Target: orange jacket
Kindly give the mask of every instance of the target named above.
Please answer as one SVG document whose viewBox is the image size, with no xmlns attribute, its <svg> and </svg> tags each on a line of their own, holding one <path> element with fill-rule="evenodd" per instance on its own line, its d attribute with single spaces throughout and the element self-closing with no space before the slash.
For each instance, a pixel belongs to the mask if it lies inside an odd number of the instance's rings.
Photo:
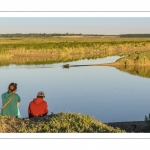
<svg viewBox="0 0 150 150">
<path fill-rule="evenodd" d="M 28 109 L 28 114 L 32 116 L 42 116 L 47 114 L 48 112 L 48 106 L 46 101 L 45 101 L 41 98 L 34 98 L 33 101 L 30 102 Z"/>
</svg>

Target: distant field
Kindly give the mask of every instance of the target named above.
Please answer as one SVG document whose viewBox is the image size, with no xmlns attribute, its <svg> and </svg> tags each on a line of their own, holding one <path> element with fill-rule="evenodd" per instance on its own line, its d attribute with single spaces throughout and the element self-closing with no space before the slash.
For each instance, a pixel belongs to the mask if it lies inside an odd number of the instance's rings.
<svg viewBox="0 0 150 150">
<path fill-rule="evenodd" d="M 0 38 L 0 44 L 32 44 L 41 43 L 58 42 L 99 42 L 103 43 L 104 41 L 104 43 L 111 42 L 119 43 L 130 42 L 150 42 L 150 38 L 128 38 L 112 37 L 96 37 L 88 36 L 90 37 L 78 36 L 71 36 L 65 37 L 67 36 L 61 36 L 63 37 L 57 36 L 59 37 L 47 37 L 49 38 L 43 37 L 35 37 L 37 38 L 33 37 L 34 38 L 29 37 L 25 38 L 26 37 L 18 38 Z"/>
</svg>

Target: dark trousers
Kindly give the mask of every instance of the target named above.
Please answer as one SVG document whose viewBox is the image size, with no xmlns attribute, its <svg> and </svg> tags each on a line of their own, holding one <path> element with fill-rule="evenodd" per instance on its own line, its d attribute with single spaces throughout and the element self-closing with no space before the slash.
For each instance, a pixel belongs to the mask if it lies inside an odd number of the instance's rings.
<svg viewBox="0 0 150 150">
<path fill-rule="evenodd" d="M 34 116 L 30 114 L 29 113 L 29 118 L 38 117 L 42 117 L 47 115 L 48 114 L 43 114 L 38 116 Z"/>
</svg>

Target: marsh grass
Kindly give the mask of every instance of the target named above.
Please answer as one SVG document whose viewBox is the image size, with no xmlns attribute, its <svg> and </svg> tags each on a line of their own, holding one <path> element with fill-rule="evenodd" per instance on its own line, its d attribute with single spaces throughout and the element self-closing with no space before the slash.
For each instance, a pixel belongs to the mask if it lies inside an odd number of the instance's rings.
<svg viewBox="0 0 150 150">
<path fill-rule="evenodd" d="M 105 124 L 104 124 L 101 122 L 88 115 L 83 115 L 79 113 L 73 113 L 69 112 L 65 113 L 60 112 L 62 113 L 53 114 L 43 117 L 41 117 L 37 118 L 37 117 L 29 119 L 27 118 L 21 119 L 12 117 L 4 116 L 0 116 L 0 126 L 1 124 L 0 132 L 3 133 L 124 133 L 125 131 L 118 128 L 114 128 Z"/>
<path fill-rule="evenodd" d="M 5 64 L 9 65 L 10 64 L 36 64 L 34 63 L 41 64 L 50 64 L 58 62 L 65 62 L 84 59 L 90 59 L 103 58 L 109 56 L 113 56 L 118 55 L 116 56 L 128 55 L 135 52 L 139 52 L 146 51 L 150 50 L 150 38 L 122 38 L 116 37 L 111 38 L 91 37 L 53 37 L 43 38 L 39 37 L 27 38 L 23 37 L 25 38 L 0 38 L 0 63 L 1 65 Z"/>
<path fill-rule="evenodd" d="M 0 54 L 2 54 L 6 55 L 10 53 L 12 53 L 10 54 L 22 52 L 24 53 L 33 52 L 37 51 L 38 52 L 64 53 L 77 52 L 83 53 L 87 51 L 94 51 L 92 50 L 100 51 L 105 49 L 106 50 L 111 47 L 112 48 L 121 48 L 122 46 L 133 47 L 137 49 L 141 47 L 145 47 L 150 44 L 150 39 L 148 38 L 131 38 L 133 39 L 127 38 L 109 38 L 93 37 L 89 37 L 71 38 L 73 37 L 68 38 L 58 37 L 60 38 L 54 37 L 50 37 L 52 38 L 0 38 Z"/>
</svg>

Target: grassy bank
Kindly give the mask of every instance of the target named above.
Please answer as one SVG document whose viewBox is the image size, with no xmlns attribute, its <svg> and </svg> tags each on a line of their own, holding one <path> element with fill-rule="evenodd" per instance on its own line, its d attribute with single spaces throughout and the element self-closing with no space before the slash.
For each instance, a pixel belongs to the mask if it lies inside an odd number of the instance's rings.
<svg viewBox="0 0 150 150">
<path fill-rule="evenodd" d="M 114 67 L 120 70 L 121 71 L 127 72 L 131 74 L 140 76 L 150 78 L 150 51 L 144 51 L 140 52 L 134 52 L 123 57 L 119 59 L 115 62 L 111 63 L 99 64 L 92 64 L 89 66 L 105 66 Z"/>
<path fill-rule="evenodd" d="M 73 113 L 67 112 L 69 113 L 64 113 L 52 114 L 44 117 L 28 119 L 29 118 L 21 119 L 12 117 L 4 116 L 0 116 L 0 127 L 1 125 L 0 132 L 3 133 L 124 133 L 125 131 L 118 128 L 114 128 L 103 123 L 87 115 L 83 115 L 78 113 Z"/>
</svg>

